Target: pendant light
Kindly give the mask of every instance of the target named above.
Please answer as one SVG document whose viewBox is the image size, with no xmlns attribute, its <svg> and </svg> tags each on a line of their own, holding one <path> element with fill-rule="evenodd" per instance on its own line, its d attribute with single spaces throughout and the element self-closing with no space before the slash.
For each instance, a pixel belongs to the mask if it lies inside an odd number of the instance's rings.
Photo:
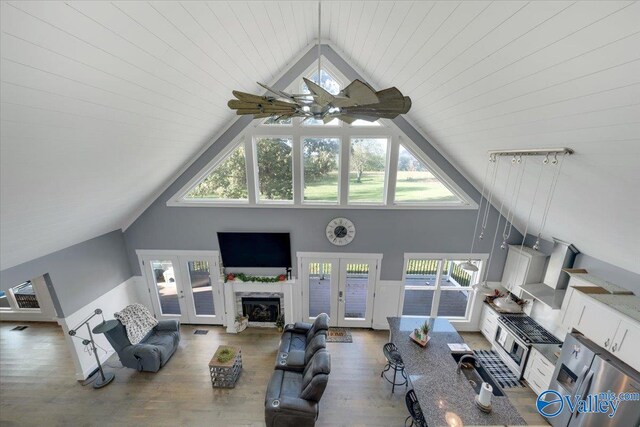
<svg viewBox="0 0 640 427">
<path fill-rule="evenodd" d="M 471 246 L 468 260 L 460 264 L 460 266 L 463 270 L 471 272 L 476 272 L 479 270 L 477 265 L 472 262 L 471 257 L 473 253 L 474 246 L 476 233 L 478 228 L 479 221 L 482 208 L 482 204 L 485 199 L 485 192 L 486 182 L 489 170 L 490 165 L 495 163 L 495 156 L 490 156 L 486 166 L 483 180 L 482 187 L 480 202 L 477 215 L 474 229 L 471 241 Z M 488 200 L 486 204 L 488 207 Z"/>
</svg>

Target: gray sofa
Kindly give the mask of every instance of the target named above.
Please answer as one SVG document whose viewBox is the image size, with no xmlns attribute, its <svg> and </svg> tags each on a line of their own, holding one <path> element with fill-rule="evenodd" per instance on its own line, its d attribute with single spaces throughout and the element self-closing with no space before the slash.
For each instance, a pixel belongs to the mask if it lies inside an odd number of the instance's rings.
<svg viewBox="0 0 640 427">
<path fill-rule="evenodd" d="M 279 349 L 279 353 L 289 353 L 296 350 L 305 352 L 307 346 L 315 336 L 319 334 L 326 335 L 329 327 L 329 317 L 325 312 L 317 316 L 313 324 L 302 322 L 298 322 L 286 326 L 282 335 Z"/>
<path fill-rule="evenodd" d="M 290 371 L 278 369 L 274 371 L 268 386 L 265 399 L 265 420 L 267 427 L 314 427 L 319 411 L 319 403 L 327 384 L 330 371 L 330 355 L 323 349 L 316 352 L 305 367 L 303 372 Z"/>
<path fill-rule="evenodd" d="M 141 371 L 156 372 L 167 363 L 177 348 L 180 340 L 180 323 L 175 320 L 160 320 L 156 326 L 144 337 L 140 343 L 132 345 L 127 335 L 125 326 L 118 320 L 118 326 L 104 333 L 108 340 L 117 353 L 123 366 Z"/>
<path fill-rule="evenodd" d="M 312 338 L 305 350 L 292 350 L 288 353 L 282 352 L 277 355 L 276 360 L 275 369 L 299 372 L 303 372 L 306 367 L 316 352 L 326 349 L 326 335 L 319 333 Z"/>
</svg>

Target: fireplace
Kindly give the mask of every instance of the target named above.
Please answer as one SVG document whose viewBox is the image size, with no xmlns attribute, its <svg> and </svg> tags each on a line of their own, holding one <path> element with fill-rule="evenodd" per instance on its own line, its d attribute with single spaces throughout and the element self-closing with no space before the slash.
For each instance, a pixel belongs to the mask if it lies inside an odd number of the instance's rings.
<svg viewBox="0 0 640 427">
<path fill-rule="evenodd" d="M 275 322 L 280 312 L 280 298 L 242 297 L 242 307 L 243 315 L 248 317 L 249 322 Z"/>
</svg>

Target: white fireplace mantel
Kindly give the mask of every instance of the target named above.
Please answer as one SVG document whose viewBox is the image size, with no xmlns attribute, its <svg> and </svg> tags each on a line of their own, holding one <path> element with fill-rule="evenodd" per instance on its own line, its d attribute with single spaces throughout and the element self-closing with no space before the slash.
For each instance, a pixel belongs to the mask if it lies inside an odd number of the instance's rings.
<svg viewBox="0 0 640 427">
<path fill-rule="evenodd" d="M 295 279 L 278 282 L 269 283 L 257 282 L 245 282 L 234 280 L 223 284 L 225 302 L 227 325 L 227 333 L 237 333 L 234 324 L 235 318 L 237 314 L 235 299 L 237 293 L 246 292 L 283 293 L 284 305 L 282 309 L 285 316 L 285 323 L 294 323 L 293 304 L 293 287 L 295 283 Z"/>
</svg>

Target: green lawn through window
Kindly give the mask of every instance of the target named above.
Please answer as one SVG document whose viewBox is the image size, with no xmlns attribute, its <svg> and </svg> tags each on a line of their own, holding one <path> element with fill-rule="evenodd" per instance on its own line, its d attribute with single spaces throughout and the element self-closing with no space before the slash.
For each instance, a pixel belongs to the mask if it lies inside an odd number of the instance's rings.
<svg viewBox="0 0 640 427">
<path fill-rule="evenodd" d="M 439 181 L 430 173 L 426 171 L 398 171 L 398 178 L 396 186 L 396 200 L 402 202 L 457 202 L 458 198 L 454 195 Z M 355 182 L 355 174 L 351 173 L 349 181 L 350 189 L 349 202 L 377 202 L 382 203 L 383 199 L 382 188 L 384 188 L 384 172 L 365 172 L 360 183 Z M 305 182 L 305 201 L 323 201 L 335 199 L 335 192 L 338 180 L 338 173 L 334 172 L 311 182 Z M 346 192 L 346 187 L 341 189 Z"/>
</svg>

